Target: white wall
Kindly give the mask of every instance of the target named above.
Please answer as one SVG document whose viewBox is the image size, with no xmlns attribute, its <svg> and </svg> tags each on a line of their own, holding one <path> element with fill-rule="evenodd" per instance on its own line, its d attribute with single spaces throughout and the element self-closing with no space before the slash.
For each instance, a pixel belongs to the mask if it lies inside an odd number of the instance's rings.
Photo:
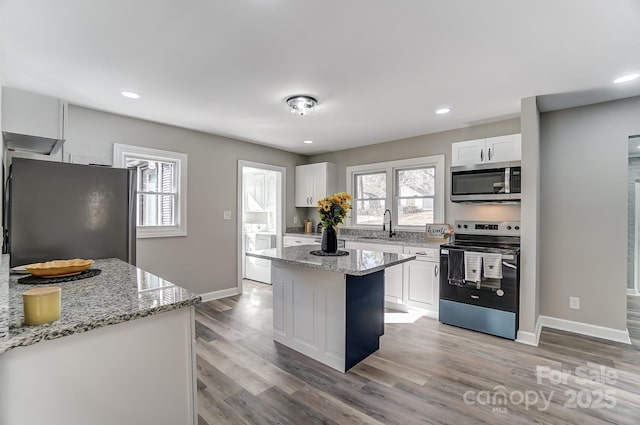
<svg viewBox="0 0 640 425">
<path fill-rule="evenodd" d="M 447 195 L 445 206 L 446 223 L 452 223 L 457 220 L 520 220 L 520 205 L 468 205 L 449 202 L 449 195 L 451 186 L 449 168 L 451 164 L 451 146 L 453 142 L 520 133 L 520 120 L 516 118 L 497 122 L 458 129 L 449 131 L 424 135 L 357 148 L 311 156 L 309 161 L 313 163 L 326 161 L 338 164 L 338 184 L 339 190 L 346 190 L 346 167 L 356 165 L 419 157 L 440 154 L 445 154 L 445 191 Z M 309 215 L 317 224 L 317 216 L 314 209 L 310 209 Z"/>
<path fill-rule="evenodd" d="M 622 330 L 626 329 L 627 245 L 627 193 L 628 137 L 640 133 L 640 97 L 541 114 L 541 191 L 540 274 L 540 313 L 543 315 Z M 569 296 L 581 297 L 581 310 L 569 310 Z"/>
<path fill-rule="evenodd" d="M 64 156 L 79 155 L 102 158 L 108 163 L 112 164 L 113 142 L 188 153 L 188 237 L 137 239 L 137 266 L 163 277 L 196 293 L 204 293 L 237 287 L 237 222 L 236 218 L 237 192 L 237 160 L 242 159 L 287 167 L 286 193 L 294 194 L 294 165 L 306 163 L 306 158 L 299 155 L 223 137 L 74 106 L 69 106 Z M 289 226 L 295 213 L 293 196 L 287 198 L 286 217 Z M 232 220 L 223 220 L 223 210 L 232 210 Z"/>
</svg>

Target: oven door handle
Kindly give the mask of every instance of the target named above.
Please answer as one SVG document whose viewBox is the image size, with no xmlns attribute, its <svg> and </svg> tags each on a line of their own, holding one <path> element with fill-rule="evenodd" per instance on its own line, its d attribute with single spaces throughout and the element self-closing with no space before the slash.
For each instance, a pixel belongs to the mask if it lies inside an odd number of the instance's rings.
<svg viewBox="0 0 640 425">
<path fill-rule="evenodd" d="M 515 258 L 515 256 L 510 254 L 503 254 L 502 257 L 505 260 L 514 260 Z M 449 250 L 447 249 L 442 249 L 441 248 L 440 253 L 444 255 L 448 255 L 449 254 Z M 510 264 L 506 264 L 507 266 L 512 268 L 516 268 L 515 266 Z M 468 251 L 472 251 L 474 250 L 470 250 Z"/>
</svg>

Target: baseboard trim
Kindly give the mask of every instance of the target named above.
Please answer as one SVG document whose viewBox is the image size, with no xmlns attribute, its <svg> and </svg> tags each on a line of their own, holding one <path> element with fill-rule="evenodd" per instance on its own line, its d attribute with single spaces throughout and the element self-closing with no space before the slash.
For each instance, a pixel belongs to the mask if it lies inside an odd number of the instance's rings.
<svg viewBox="0 0 640 425">
<path fill-rule="evenodd" d="M 516 336 L 516 342 L 537 347 L 539 344 L 539 342 L 542 326 L 540 318 L 539 316 L 535 327 L 534 332 L 520 331 L 519 329 Z"/>
<path fill-rule="evenodd" d="M 423 317 L 426 317 L 431 318 L 437 320 L 439 320 L 439 313 L 438 311 L 426 310 L 420 310 L 420 313 L 421 311 Z"/>
<path fill-rule="evenodd" d="M 200 294 L 201 298 L 202 298 L 202 302 L 206 302 L 218 299 L 238 295 L 241 293 L 237 287 L 227 289 L 221 290 Z"/>
<path fill-rule="evenodd" d="M 630 296 L 640 296 L 640 292 L 639 292 L 636 290 L 631 288 L 627 288 L 627 295 Z"/>
<path fill-rule="evenodd" d="M 552 317 L 546 316 L 539 316 L 539 322 L 541 323 L 541 327 L 545 327 L 603 339 L 626 344 L 631 344 L 628 329 L 621 330 L 590 324 Z"/>
</svg>

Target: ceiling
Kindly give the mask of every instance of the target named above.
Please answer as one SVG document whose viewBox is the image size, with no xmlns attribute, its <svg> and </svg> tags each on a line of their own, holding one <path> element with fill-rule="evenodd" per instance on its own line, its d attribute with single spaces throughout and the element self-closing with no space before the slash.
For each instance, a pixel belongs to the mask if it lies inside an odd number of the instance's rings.
<svg viewBox="0 0 640 425">
<path fill-rule="evenodd" d="M 615 77 L 640 70 L 640 0 L 548 0 L 526 1 L 500 0 L 403 0 L 325 0 L 321 1 L 281 0 L 226 1 L 216 0 L 56 0 L 0 0 L 4 84 L 66 99 L 70 103 L 268 145 L 304 154 L 336 150 L 447 130 L 519 115 L 521 97 L 607 88 Z M 314 114 L 301 117 L 289 113 L 284 101 L 290 94 L 313 94 L 320 102 Z M 118 94 L 122 90 L 139 92 L 140 100 L 127 99 Z M 435 109 L 449 105 L 453 112 L 436 116 Z M 638 80 L 626 84 L 631 91 L 640 84 Z"/>
</svg>

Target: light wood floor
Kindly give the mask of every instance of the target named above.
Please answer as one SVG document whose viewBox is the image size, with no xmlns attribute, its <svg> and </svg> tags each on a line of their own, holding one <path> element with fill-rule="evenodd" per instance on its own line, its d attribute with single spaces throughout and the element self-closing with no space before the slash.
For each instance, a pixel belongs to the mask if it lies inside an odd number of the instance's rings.
<svg viewBox="0 0 640 425">
<path fill-rule="evenodd" d="M 272 295 L 270 286 L 247 282 L 244 295 L 204 303 L 196 308 L 199 425 L 230 424 L 442 424 L 640 424 L 640 346 L 630 346 L 554 331 L 543 331 L 539 347 L 531 347 L 503 339 L 444 325 L 433 319 L 421 318 L 410 324 L 387 323 L 380 350 L 344 375 L 272 341 Z M 537 382 L 536 366 L 546 367 L 554 371 L 575 371 L 580 365 L 593 374 L 601 366 L 615 376 L 605 383 L 583 382 L 570 374 L 550 373 L 566 383 L 554 384 L 547 379 Z M 578 401 L 585 407 L 590 399 L 593 404 L 608 389 L 616 403 L 614 408 L 565 407 L 574 394 L 579 395 Z M 640 335 L 640 307 L 634 313 L 630 308 L 630 325 L 638 342 Z M 551 400 L 547 410 L 541 400 L 527 408 L 521 401 L 520 394 L 533 400 L 534 393 Z M 491 400 L 501 401 L 500 393 L 512 398 L 508 404 L 490 404 Z M 635 299 L 628 302 L 636 308 L 640 306 Z"/>
</svg>

